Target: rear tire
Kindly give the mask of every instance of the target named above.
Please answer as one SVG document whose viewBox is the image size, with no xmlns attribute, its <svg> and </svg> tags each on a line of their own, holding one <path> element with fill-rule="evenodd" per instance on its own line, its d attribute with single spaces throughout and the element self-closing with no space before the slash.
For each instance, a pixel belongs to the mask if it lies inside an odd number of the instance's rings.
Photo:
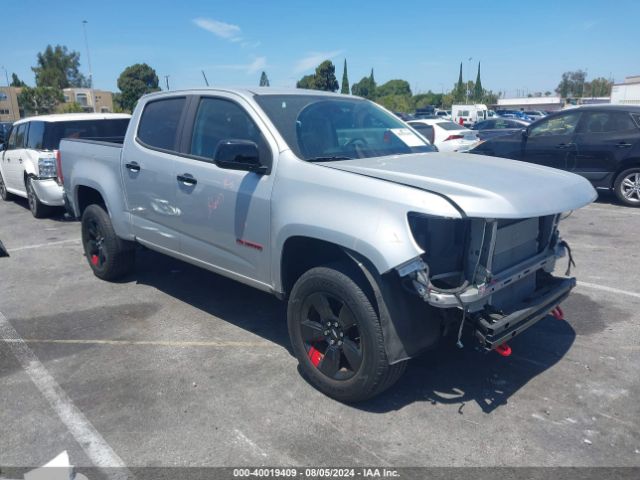
<svg viewBox="0 0 640 480">
<path fill-rule="evenodd" d="M 616 178 L 614 184 L 614 192 L 619 201 L 625 205 L 633 207 L 640 207 L 640 167 L 634 167 L 621 172 Z"/>
<path fill-rule="evenodd" d="M 34 217 L 39 219 L 49 217 L 53 211 L 52 207 L 46 205 L 41 202 L 38 197 L 33 186 L 33 178 L 27 178 L 26 183 L 27 197 L 30 211 Z"/>
<path fill-rule="evenodd" d="M 298 359 L 301 371 L 311 384 L 326 395 L 344 402 L 359 402 L 375 396 L 388 388 L 398 380 L 406 368 L 406 362 L 388 365 L 382 330 L 378 316 L 368 297 L 358 283 L 357 277 L 342 264 L 334 264 L 310 269 L 300 277 L 293 287 L 288 304 L 288 329 L 294 353 Z"/>
<path fill-rule="evenodd" d="M 135 243 L 123 240 L 116 235 L 109 215 L 102 206 L 93 204 L 85 209 L 82 216 L 82 240 L 86 258 L 94 274 L 102 280 L 111 281 L 119 279 L 132 271 L 135 265 Z"/>
<path fill-rule="evenodd" d="M 12 194 L 7 191 L 5 183 L 1 173 L 0 174 L 0 198 L 2 198 L 2 200 L 7 201 L 12 200 L 13 196 L 13 194 Z"/>
</svg>

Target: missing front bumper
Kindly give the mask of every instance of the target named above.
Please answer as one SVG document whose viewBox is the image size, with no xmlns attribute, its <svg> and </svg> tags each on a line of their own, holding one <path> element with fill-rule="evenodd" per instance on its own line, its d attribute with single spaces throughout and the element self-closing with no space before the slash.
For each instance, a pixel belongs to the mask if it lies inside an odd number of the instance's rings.
<svg viewBox="0 0 640 480">
<path fill-rule="evenodd" d="M 488 314 L 483 311 L 471 316 L 471 321 L 475 327 L 475 334 L 483 348 L 492 350 L 518 335 L 548 315 L 550 311 L 565 299 L 576 284 L 576 278 L 557 278 L 549 275 L 542 283 L 541 287 L 536 290 L 533 295 L 521 302 L 510 312 Z"/>
</svg>

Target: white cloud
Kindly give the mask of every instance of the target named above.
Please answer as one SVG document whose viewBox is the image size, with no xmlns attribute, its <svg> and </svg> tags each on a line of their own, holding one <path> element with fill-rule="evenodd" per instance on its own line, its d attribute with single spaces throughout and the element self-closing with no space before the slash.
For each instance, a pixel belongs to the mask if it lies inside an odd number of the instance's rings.
<svg viewBox="0 0 640 480">
<path fill-rule="evenodd" d="M 586 30 L 590 30 L 598 24 L 598 21 L 592 20 L 588 20 L 584 22 L 583 23 L 583 29 Z"/>
<path fill-rule="evenodd" d="M 259 41 L 245 41 L 241 43 L 241 47 L 246 48 L 256 48 L 261 45 L 261 42 Z"/>
<path fill-rule="evenodd" d="M 212 33 L 217 36 L 232 42 L 238 42 L 242 40 L 241 29 L 239 26 L 211 19 L 210 19 L 200 17 L 192 20 L 199 27 Z"/>
<path fill-rule="evenodd" d="M 216 68 L 232 70 L 237 70 L 244 71 L 248 74 L 253 74 L 267 67 L 267 61 L 266 57 L 262 56 L 263 57 L 257 57 L 251 62 L 247 64 L 235 64 L 219 65 L 211 67 Z"/>
<path fill-rule="evenodd" d="M 318 66 L 322 61 L 326 60 L 330 60 L 339 55 L 343 53 L 343 50 L 335 50 L 337 51 L 323 52 L 311 52 L 305 57 L 299 60 L 296 64 L 294 68 L 294 73 L 300 73 L 309 70 Z"/>
</svg>

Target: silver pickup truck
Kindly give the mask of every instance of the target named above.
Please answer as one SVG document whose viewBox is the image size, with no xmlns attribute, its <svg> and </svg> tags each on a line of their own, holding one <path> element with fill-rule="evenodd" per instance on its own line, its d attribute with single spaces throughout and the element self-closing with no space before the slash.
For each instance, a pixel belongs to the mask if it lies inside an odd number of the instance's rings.
<svg viewBox="0 0 640 480">
<path fill-rule="evenodd" d="M 567 172 L 504 159 L 464 154 L 439 154 L 421 135 L 380 106 L 361 98 L 313 91 L 258 89 L 205 89 L 151 94 L 139 100 L 122 145 L 79 140 L 62 140 L 60 151 L 67 207 L 82 220 L 82 240 L 89 265 L 97 277 L 111 281 L 132 271 L 136 243 L 274 294 L 288 302 L 287 320 L 291 343 L 304 375 L 321 391 L 341 401 L 360 401 L 382 392 L 400 377 L 407 361 L 449 334 L 459 347 L 470 333 L 484 349 L 506 351 L 505 343 L 554 310 L 576 284 L 573 277 L 552 275 L 557 258 L 571 253 L 557 231 L 562 215 L 592 202 L 597 195 L 586 179 Z"/>
</svg>

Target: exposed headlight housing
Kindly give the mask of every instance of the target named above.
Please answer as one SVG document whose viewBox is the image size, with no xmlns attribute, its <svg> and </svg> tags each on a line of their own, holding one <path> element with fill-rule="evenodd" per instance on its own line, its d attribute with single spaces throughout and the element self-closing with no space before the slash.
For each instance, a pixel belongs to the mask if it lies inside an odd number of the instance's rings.
<svg viewBox="0 0 640 480">
<path fill-rule="evenodd" d="M 38 171 L 39 169 L 38 176 L 40 178 L 55 178 L 57 175 L 56 162 L 55 158 L 38 158 Z"/>
</svg>

